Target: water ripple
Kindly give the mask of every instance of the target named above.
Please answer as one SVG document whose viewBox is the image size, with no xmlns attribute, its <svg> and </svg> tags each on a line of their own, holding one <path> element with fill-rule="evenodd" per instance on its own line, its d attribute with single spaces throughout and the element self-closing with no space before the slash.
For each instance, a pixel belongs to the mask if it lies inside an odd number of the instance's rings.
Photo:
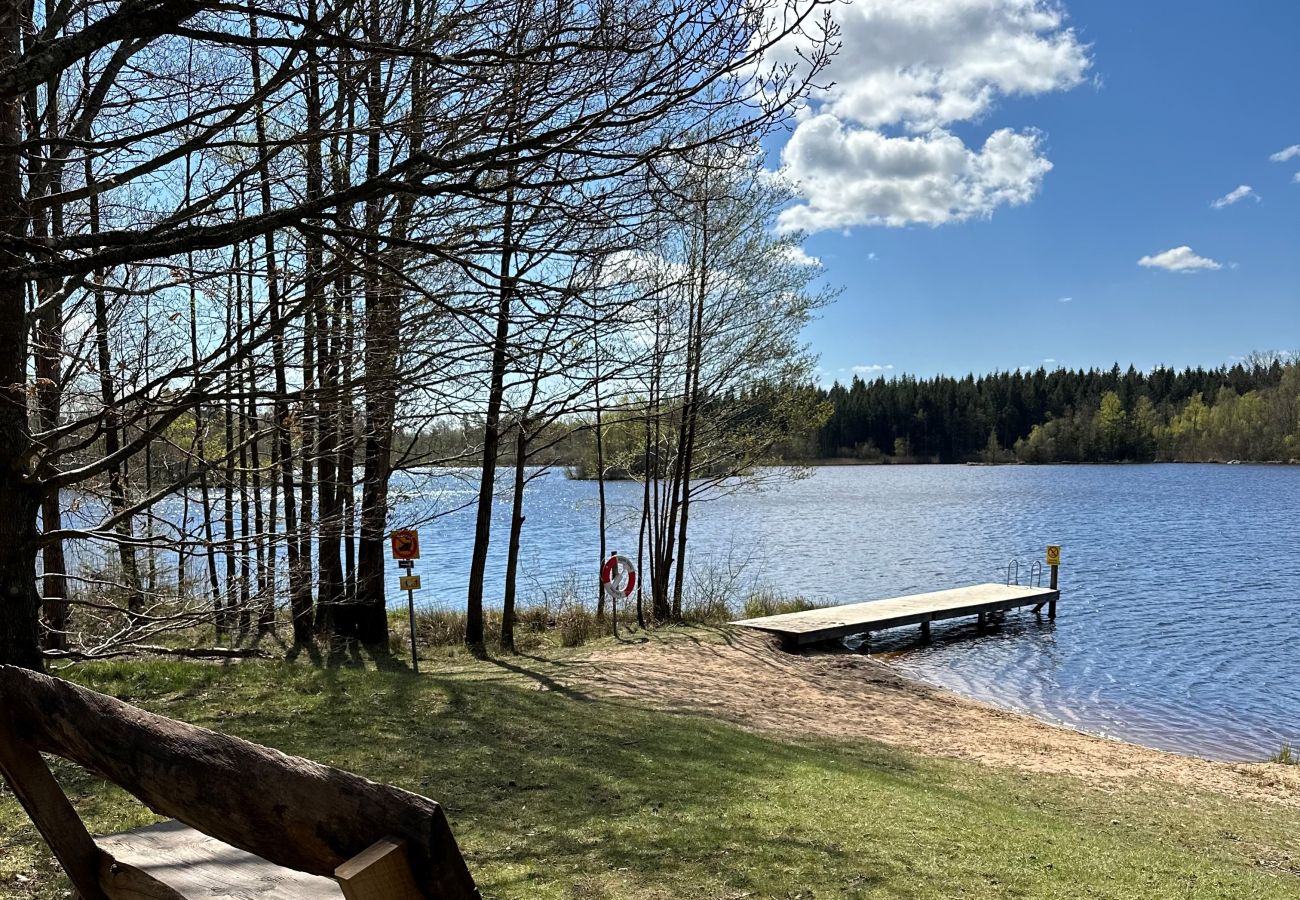
<svg viewBox="0 0 1300 900">
<path fill-rule="evenodd" d="M 697 562 L 748 561 L 747 571 L 770 586 L 832 602 L 846 602 L 1004 578 L 1007 560 L 1020 559 L 1022 579 L 1048 542 L 1063 544 L 1061 616 L 1050 625 L 1018 613 L 982 635 L 963 623 L 936 626 L 934 643 L 922 648 L 906 630 L 874 642 L 904 672 L 960 692 L 1090 731 L 1168 749 L 1223 759 L 1258 759 L 1300 735 L 1300 557 L 1295 551 L 1294 520 L 1300 505 L 1300 470 L 1292 466 L 877 467 L 820 469 L 814 477 L 761 493 L 743 492 L 702 503 L 692 509 L 692 558 Z M 525 587 L 597 566 L 595 486 L 553 475 L 537 480 L 528 491 L 523 555 Z M 449 606 L 462 601 L 472 533 L 472 512 L 463 510 L 432 521 L 423 541 L 436 563 L 424 582 Z M 639 486 L 612 484 L 612 547 L 635 547 Z M 498 504 L 498 534 L 505 534 L 509 507 Z"/>
</svg>

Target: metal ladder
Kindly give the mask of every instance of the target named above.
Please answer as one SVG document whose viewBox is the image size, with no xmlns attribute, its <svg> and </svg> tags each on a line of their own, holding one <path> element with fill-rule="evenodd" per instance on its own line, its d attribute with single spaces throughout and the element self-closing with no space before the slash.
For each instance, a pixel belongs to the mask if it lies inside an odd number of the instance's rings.
<svg viewBox="0 0 1300 900">
<path fill-rule="evenodd" d="M 1043 565 L 1041 561 L 1035 560 L 1028 569 L 1025 587 L 1042 587 Z M 1021 565 L 1017 558 L 1012 558 L 1006 567 L 1006 585 L 1011 586 L 1020 586 Z"/>
</svg>

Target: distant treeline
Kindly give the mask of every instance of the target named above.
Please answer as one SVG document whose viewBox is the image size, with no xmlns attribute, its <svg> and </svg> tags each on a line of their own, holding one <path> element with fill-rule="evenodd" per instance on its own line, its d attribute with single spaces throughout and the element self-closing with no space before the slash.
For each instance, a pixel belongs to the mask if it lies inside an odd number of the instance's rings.
<svg viewBox="0 0 1300 900">
<path fill-rule="evenodd" d="M 1027 371 L 922 379 L 909 376 L 838 384 L 822 392 L 834 409 L 813 440 L 817 457 L 883 461 L 1086 462 L 1172 460 L 1195 461 L 1282 461 L 1300 457 L 1300 367 L 1293 356 L 1259 355 L 1231 367 L 1174 369 L 1161 367 L 1145 373 L 1135 369 Z"/>
</svg>

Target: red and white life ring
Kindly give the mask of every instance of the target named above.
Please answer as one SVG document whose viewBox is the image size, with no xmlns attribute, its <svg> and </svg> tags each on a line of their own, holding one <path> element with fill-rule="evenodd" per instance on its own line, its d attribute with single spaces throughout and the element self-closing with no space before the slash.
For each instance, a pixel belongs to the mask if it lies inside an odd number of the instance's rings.
<svg viewBox="0 0 1300 900">
<path fill-rule="evenodd" d="M 605 591 L 613 596 L 629 597 L 635 589 L 637 581 L 637 572 L 631 561 L 626 557 L 616 554 L 611 554 L 602 567 L 600 575 L 601 581 Z"/>
</svg>

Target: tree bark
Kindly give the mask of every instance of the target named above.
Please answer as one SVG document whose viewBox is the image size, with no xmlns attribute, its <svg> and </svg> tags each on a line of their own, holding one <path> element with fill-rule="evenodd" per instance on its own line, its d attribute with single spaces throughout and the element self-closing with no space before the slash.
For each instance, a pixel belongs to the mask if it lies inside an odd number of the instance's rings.
<svg viewBox="0 0 1300 900">
<path fill-rule="evenodd" d="M 517 424 L 512 509 L 504 590 L 500 645 L 502 650 L 511 653 L 515 652 L 514 631 L 518 566 L 522 529 L 525 519 L 523 511 L 526 482 L 526 464 L 528 452 L 528 423 L 521 418 Z"/>
<path fill-rule="evenodd" d="M 23 279 L 12 275 L 0 275 L 0 662 L 34 668 L 40 668 L 39 623 L 40 600 L 36 585 L 37 515 L 42 497 L 29 480 L 33 449 L 27 411 L 27 327 Z M 0 96 L 0 239 L 6 247 L 19 247 L 27 236 L 28 217 L 23 198 L 21 150 L 22 136 L 20 101 L 17 96 Z M 21 4 L 10 0 L 0 3 L 0 70 L 7 70 L 20 60 Z M 17 266 L 23 261 L 10 251 L 0 251 L 0 261 Z"/>
<path fill-rule="evenodd" d="M 387 528 L 389 482 L 392 469 L 392 448 L 396 402 L 396 370 L 400 327 L 399 292 L 381 272 L 379 254 L 383 207 L 379 199 L 370 199 L 365 205 L 365 261 L 363 269 L 365 313 L 364 382 L 365 402 L 365 438 L 362 501 L 357 567 L 356 637 L 364 643 L 378 646 L 387 643 L 386 582 L 384 546 Z M 366 66 L 365 100 L 369 125 L 366 156 L 368 178 L 377 177 L 380 169 L 380 132 L 385 113 L 380 58 L 373 53 Z M 370 0 L 366 13 L 366 34 L 377 46 L 381 32 L 378 0 Z"/>
<path fill-rule="evenodd" d="M 595 359 L 594 376 L 595 420 L 595 436 L 599 514 L 598 530 L 599 534 L 599 551 L 597 571 L 604 565 L 607 553 L 607 507 L 605 483 L 605 465 L 602 412 L 600 386 L 600 340 L 597 317 L 593 322 L 594 337 L 593 344 L 593 351 Z M 597 577 L 597 618 L 604 617 L 606 595 L 603 585 Z"/>
<path fill-rule="evenodd" d="M 513 188 L 507 188 L 502 227 L 502 245 L 498 276 L 499 293 L 483 439 L 482 456 L 474 538 L 467 601 L 466 645 L 480 648 L 484 642 L 483 596 L 486 566 L 490 543 L 495 477 L 500 438 L 500 416 L 503 399 L 511 314 L 511 304 L 514 287 L 511 275 L 513 269 L 514 211 Z"/>
</svg>

